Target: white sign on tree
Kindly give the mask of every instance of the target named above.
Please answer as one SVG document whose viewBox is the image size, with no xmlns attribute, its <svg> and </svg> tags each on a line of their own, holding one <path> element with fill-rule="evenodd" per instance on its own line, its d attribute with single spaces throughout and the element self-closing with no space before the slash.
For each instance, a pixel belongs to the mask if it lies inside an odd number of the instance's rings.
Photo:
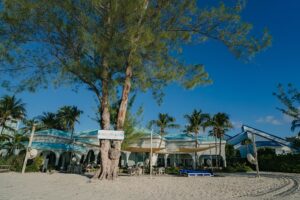
<svg viewBox="0 0 300 200">
<path fill-rule="evenodd" d="M 98 139 L 102 139 L 117 140 L 124 140 L 124 131 L 110 130 L 98 130 Z"/>
</svg>

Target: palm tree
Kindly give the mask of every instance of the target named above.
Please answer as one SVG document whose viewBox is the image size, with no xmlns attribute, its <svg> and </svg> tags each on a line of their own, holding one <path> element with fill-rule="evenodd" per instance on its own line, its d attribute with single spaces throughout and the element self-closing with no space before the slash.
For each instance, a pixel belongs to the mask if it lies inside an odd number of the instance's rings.
<svg viewBox="0 0 300 200">
<path fill-rule="evenodd" d="M 79 123 L 79 116 L 84 112 L 80 110 L 75 106 L 62 106 L 58 111 L 58 112 L 57 116 L 61 124 L 63 129 L 67 131 L 71 132 L 71 139 L 73 136 L 74 131 L 75 123 Z"/>
<path fill-rule="evenodd" d="M 0 100 L 0 126 L 2 127 L 0 135 L 1 134 L 2 134 L 5 128 L 10 128 L 6 126 L 6 122 L 10 119 L 18 119 L 16 120 L 22 119 L 24 118 L 26 114 L 25 105 L 22 101 L 21 99 L 17 99 L 14 95 L 12 96 L 4 95 Z"/>
<path fill-rule="evenodd" d="M 213 129 L 209 131 L 209 136 L 213 136 L 215 140 L 215 156 L 217 153 L 217 139 L 218 139 L 217 135 L 217 131 L 213 128 Z M 215 159 L 216 161 L 216 167 L 218 167 L 219 166 L 218 161 L 218 159 Z M 209 124 L 211 124 L 208 126 L 212 126 L 212 122 L 210 118 Z M 214 157 L 216 158 L 216 156 Z"/>
<path fill-rule="evenodd" d="M 6 149 L 8 153 L 7 154 L 8 156 L 13 154 L 16 149 L 22 150 L 25 149 L 23 142 L 28 141 L 28 137 L 26 135 L 17 133 L 12 136 L 10 140 L 2 144 L 1 147 L 2 149 Z"/>
<path fill-rule="evenodd" d="M 192 113 L 191 115 L 185 115 L 184 117 L 187 119 L 188 123 L 185 128 L 185 132 L 189 134 L 191 133 L 194 134 L 195 142 L 195 147 L 197 150 L 198 146 L 198 135 L 201 129 L 205 132 L 205 128 L 208 126 L 209 118 L 210 120 L 209 114 L 205 113 L 201 113 L 203 112 L 201 110 L 197 111 L 196 108 Z M 195 167 L 197 167 L 197 153 L 195 150 Z"/>
<path fill-rule="evenodd" d="M 166 113 L 159 113 L 158 118 L 157 120 L 152 120 L 150 121 L 149 126 L 151 127 L 155 126 L 155 127 L 159 128 L 159 134 L 161 138 L 160 141 L 158 149 L 159 148 L 160 148 L 164 137 L 166 133 L 166 129 L 171 128 L 177 128 L 181 127 L 179 125 L 174 123 L 176 121 L 175 118 L 170 116 Z"/>
<path fill-rule="evenodd" d="M 222 154 L 221 146 L 222 146 L 221 142 L 224 135 L 226 131 L 227 131 L 233 127 L 229 119 L 229 118 L 228 114 L 224 113 L 218 113 L 214 115 L 209 124 L 211 125 L 213 129 L 212 130 L 214 136 L 219 139 L 219 158 L 221 158 L 221 152 Z"/>
<path fill-rule="evenodd" d="M 41 116 L 38 117 L 41 123 L 42 129 L 57 129 L 62 130 L 60 121 L 59 120 L 57 116 L 57 114 L 50 112 L 43 112 Z"/>
</svg>

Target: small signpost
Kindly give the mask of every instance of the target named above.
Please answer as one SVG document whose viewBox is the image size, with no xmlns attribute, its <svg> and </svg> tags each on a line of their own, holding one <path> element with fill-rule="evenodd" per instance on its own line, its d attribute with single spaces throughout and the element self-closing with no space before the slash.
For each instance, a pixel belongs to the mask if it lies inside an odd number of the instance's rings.
<svg viewBox="0 0 300 200">
<path fill-rule="evenodd" d="M 98 130 L 98 139 L 102 139 L 105 140 L 103 139 L 112 140 L 124 140 L 124 131 L 114 130 Z"/>
</svg>

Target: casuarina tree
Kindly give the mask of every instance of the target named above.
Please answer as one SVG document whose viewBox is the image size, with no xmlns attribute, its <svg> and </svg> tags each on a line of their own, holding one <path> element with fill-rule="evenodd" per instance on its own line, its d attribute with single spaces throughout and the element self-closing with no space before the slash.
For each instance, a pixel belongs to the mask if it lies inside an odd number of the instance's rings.
<svg viewBox="0 0 300 200">
<path fill-rule="evenodd" d="M 70 84 L 76 87 L 81 86 L 87 87 L 95 95 L 98 102 L 98 112 L 101 117 L 100 124 L 101 129 L 110 129 L 114 127 L 119 130 L 123 130 L 130 92 L 151 90 L 156 99 L 161 100 L 163 87 L 170 83 L 177 82 L 189 89 L 212 82 L 201 63 L 193 65 L 186 64 L 181 55 L 182 47 L 187 44 L 201 44 L 209 40 L 215 40 L 222 43 L 238 58 L 247 60 L 270 45 L 271 38 L 266 30 L 259 38 L 251 34 L 252 25 L 241 20 L 241 12 L 244 7 L 243 2 L 238 1 L 233 5 L 205 5 L 195 0 L 184 0 L 180 1 L 166 0 L 121 0 L 67 0 L 63 1 L 33 0 L 2 0 L 0 15 L 0 67 L 1 73 L 5 72 L 7 76 L 2 76 L 2 86 L 19 91 L 27 90 L 34 91 L 39 88 L 47 87 L 51 82 L 57 86 L 64 84 Z M 102 179 L 114 177 L 118 163 L 111 164 L 108 153 L 111 145 L 109 140 L 102 140 L 101 144 L 102 174 L 98 177 Z M 109 112 L 111 99 L 118 99 L 119 104 L 116 124 L 112 125 Z M 120 151 L 121 141 L 113 141 L 114 150 Z M 15 79 L 7 79 L 8 75 L 12 75 Z"/>
</svg>

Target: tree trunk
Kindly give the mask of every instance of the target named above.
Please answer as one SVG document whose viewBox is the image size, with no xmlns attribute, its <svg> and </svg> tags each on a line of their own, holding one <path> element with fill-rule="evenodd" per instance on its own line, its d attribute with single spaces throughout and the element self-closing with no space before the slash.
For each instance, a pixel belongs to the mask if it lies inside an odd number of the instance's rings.
<svg viewBox="0 0 300 200">
<path fill-rule="evenodd" d="M 195 147 L 197 150 L 198 146 L 198 133 L 195 133 L 195 138 L 196 136 L 195 141 Z M 198 162 L 197 159 L 198 161 L 197 155 L 197 151 L 195 151 L 195 170 L 197 167 Z"/>
<path fill-rule="evenodd" d="M 132 69 L 130 65 L 127 65 L 126 72 L 126 77 L 124 83 L 120 105 L 118 113 L 117 122 L 117 130 L 123 130 L 127 110 L 128 102 L 128 97 L 130 92 L 131 86 Z M 115 179 L 117 176 L 119 161 L 122 141 L 114 141 L 112 150 L 110 154 L 111 155 L 110 172 L 112 178 Z"/>
<path fill-rule="evenodd" d="M 161 128 L 160 133 L 160 137 L 161 137 L 159 145 L 158 149 L 159 148 L 160 149 L 162 144 L 164 132 L 164 130 L 165 129 Z"/>
<path fill-rule="evenodd" d="M 123 88 L 121 101 L 118 113 L 117 126 L 117 128 L 118 130 L 123 129 L 124 124 L 126 116 L 127 109 L 128 103 L 128 99 L 131 87 L 132 68 L 130 65 L 129 65 L 127 65 L 126 72 L 126 77 L 125 79 Z"/>
<path fill-rule="evenodd" d="M 215 134 L 214 138 L 215 136 L 215 157 L 216 159 L 215 160 L 217 169 L 219 167 L 218 163 L 217 154 L 217 138 Z"/>
<path fill-rule="evenodd" d="M 103 64 L 102 81 L 102 97 L 98 97 L 101 106 L 100 110 L 101 118 L 101 125 L 102 129 L 107 130 L 111 129 L 110 128 L 110 120 L 109 105 L 108 84 L 108 65 L 104 60 Z M 109 157 L 109 151 L 111 147 L 110 140 L 99 140 L 101 159 L 101 168 L 97 171 L 93 177 L 94 179 L 99 178 L 100 180 L 105 179 L 109 179 L 112 177 L 110 172 L 111 162 L 110 158 Z"/>
</svg>

